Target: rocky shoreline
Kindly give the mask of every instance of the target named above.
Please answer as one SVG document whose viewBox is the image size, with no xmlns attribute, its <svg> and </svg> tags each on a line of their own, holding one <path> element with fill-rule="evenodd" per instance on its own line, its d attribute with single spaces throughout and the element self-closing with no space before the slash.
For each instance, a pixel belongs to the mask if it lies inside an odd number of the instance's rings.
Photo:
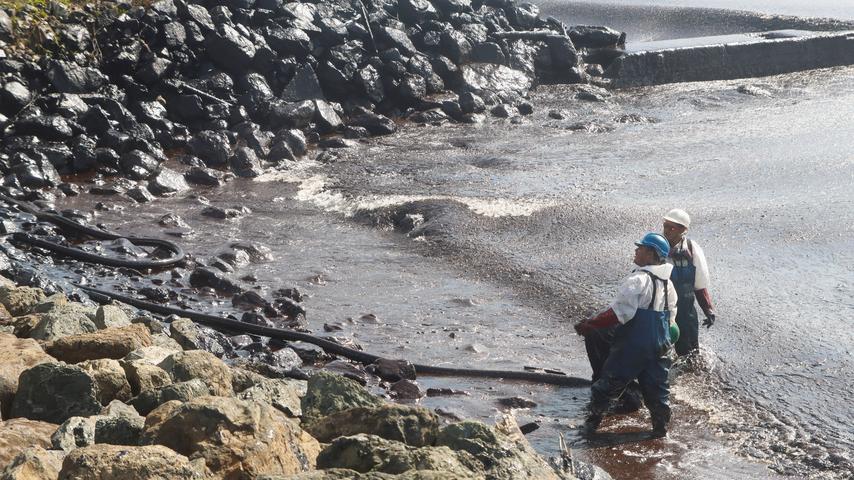
<svg viewBox="0 0 854 480">
<path fill-rule="evenodd" d="M 423 407 L 389 403 L 367 391 L 359 382 L 328 370 L 312 370 L 303 381 L 287 371 L 304 366 L 298 352 L 285 345 L 269 354 L 279 360 L 262 365 L 233 358 L 226 362 L 202 348 L 215 333 L 186 319 L 170 318 L 168 323 L 116 302 L 99 306 L 70 301 L 62 294 L 47 295 L 40 289 L 18 286 L 0 277 L 0 412 L 0 479 L 218 478 L 311 479 L 453 478 L 530 479 L 610 478 L 603 471 L 575 460 L 561 469 L 555 460 L 548 462 L 534 453 L 512 416 L 503 413 L 492 427 L 473 421 L 449 420 Z M 400 365 L 377 365 L 377 373 L 394 382 L 393 390 L 418 388 L 415 382 L 401 377 Z"/>
</svg>

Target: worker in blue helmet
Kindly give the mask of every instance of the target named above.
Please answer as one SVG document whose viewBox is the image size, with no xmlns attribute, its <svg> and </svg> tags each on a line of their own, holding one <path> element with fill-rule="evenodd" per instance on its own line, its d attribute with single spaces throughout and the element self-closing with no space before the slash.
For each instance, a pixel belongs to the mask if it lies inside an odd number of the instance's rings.
<svg viewBox="0 0 854 480">
<path fill-rule="evenodd" d="M 619 288 L 616 298 L 608 309 L 591 319 L 577 323 L 574 330 L 581 335 L 588 336 L 599 330 L 614 327 L 613 340 L 599 376 L 593 383 L 588 417 L 585 422 L 586 433 L 595 432 L 611 402 L 619 398 L 633 381 L 637 380 L 643 400 L 651 414 L 654 435 L 664 437 L 670 418 L 668 372 L 671 364 L 667 353 L 671 346 L 669 327 L 676 315 L 678 298 L 670 277 L 673 266 L 667 263 L 670 247 L 666 238 L 656 233 L 649 233 L 636 243 L 634 262 L 638 267 L 626 278 Z"/>
<path fill-rule="evenodd" d="M 703 250 L 696 242 L 686 236 L 691 220 L 687 212 L 681 209 L 672 209 L 663 218 L 663 234 L 671 247 L 668 262 L 674 266 L 671 278 L 679 297 L 678 308 L 679 315 L 675 318 L 680 331 L 680 338 L 675 344 L 675 352 L 681 356 L 697 351 L 699 347 L 699 320 L 695 306 L 695 299 L 705 315 L 703 326 L 710 327 L 716 322 L 716 314 L 709 291 L 710 279 L 708 265 Z"/>
</svg>

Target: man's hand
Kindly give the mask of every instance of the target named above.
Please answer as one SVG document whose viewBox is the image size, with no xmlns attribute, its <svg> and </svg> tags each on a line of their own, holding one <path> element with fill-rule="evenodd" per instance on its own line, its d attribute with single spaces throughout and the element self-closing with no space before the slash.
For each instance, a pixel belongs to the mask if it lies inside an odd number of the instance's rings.
<svg viewBox="0 0 854 480">
<path fill-rule="evenodd" d="M 577 334 L 582 336 L 586 336 L 591 333 L 595 329 L 589 325 L 587 321 L 581 321 L 574 324 L 574 328 Z"/>
<path fill-rule="evenodd" d="M 706 318 L 704 319 L 703 324 L 707 329 L 711 327 L 715 322 L 717 317 L 713 314 L 708 314 Z"/>
</svg>

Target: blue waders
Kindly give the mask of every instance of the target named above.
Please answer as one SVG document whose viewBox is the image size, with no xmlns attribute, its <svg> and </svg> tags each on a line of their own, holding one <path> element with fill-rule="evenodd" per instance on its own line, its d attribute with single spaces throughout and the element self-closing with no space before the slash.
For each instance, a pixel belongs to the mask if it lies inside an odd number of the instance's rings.
<svg viewBox="0 0 854 480">
<path fill-rule="evenodd" d="M 689 353 L 699 348 L 698 336 L 699 324 L 697 312 L 695 306 L 695 292 L 694 288 L 696 268 L 693 264 L 693 257 L 690 240 L 687 240 L 687 251 L 683 249 L 672 251 L 671 256 L 674 267 L 670 277 L 678 296 L 676 323 L 680 330 L 680 335 L 675 347 L 676 353 L 681 356 Z"/>
<path fill-rule="evenodd" d="M 590 413 L 593 419 L 591 427 L 595 428 L 611 401 L 619 397 L 631 382 L 637 378 L 645 404 L 650 411 L 655 431 L 663 431 L 670 418 L 668 373 L 670 366 L 670 360 L 666 353 L 670 349 L 669 324 L 670 313 L 668 307 L 666 280 L 664 281 L 665 310 L 660 312 L 653 309 L 656 296 L 656 283 L 662 280 L 647 272 L 653 283 L 653 293 L 652 300 L 646 309 L 638 309 L 634 317 L 616 329 L 608 357 L 602 369 L 599 379 L 595 381 L 591 389 Z"/>
</svg>

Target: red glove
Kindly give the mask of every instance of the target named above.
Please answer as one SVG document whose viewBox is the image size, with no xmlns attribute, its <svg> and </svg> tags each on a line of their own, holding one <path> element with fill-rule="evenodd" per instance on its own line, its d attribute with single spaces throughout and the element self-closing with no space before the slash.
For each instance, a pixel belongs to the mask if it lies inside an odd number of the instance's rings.
<svg viewBox="0 0 854 480">
<path fill-rule="evenodd" d="M 576 331 L 579 335 L 585 336 L 597 329 L 606 328 L 619 324 L 619 321 L 613 309 L 610 308 L 589 320 L 576 323 L 574 327 Z"/>
</svg>

